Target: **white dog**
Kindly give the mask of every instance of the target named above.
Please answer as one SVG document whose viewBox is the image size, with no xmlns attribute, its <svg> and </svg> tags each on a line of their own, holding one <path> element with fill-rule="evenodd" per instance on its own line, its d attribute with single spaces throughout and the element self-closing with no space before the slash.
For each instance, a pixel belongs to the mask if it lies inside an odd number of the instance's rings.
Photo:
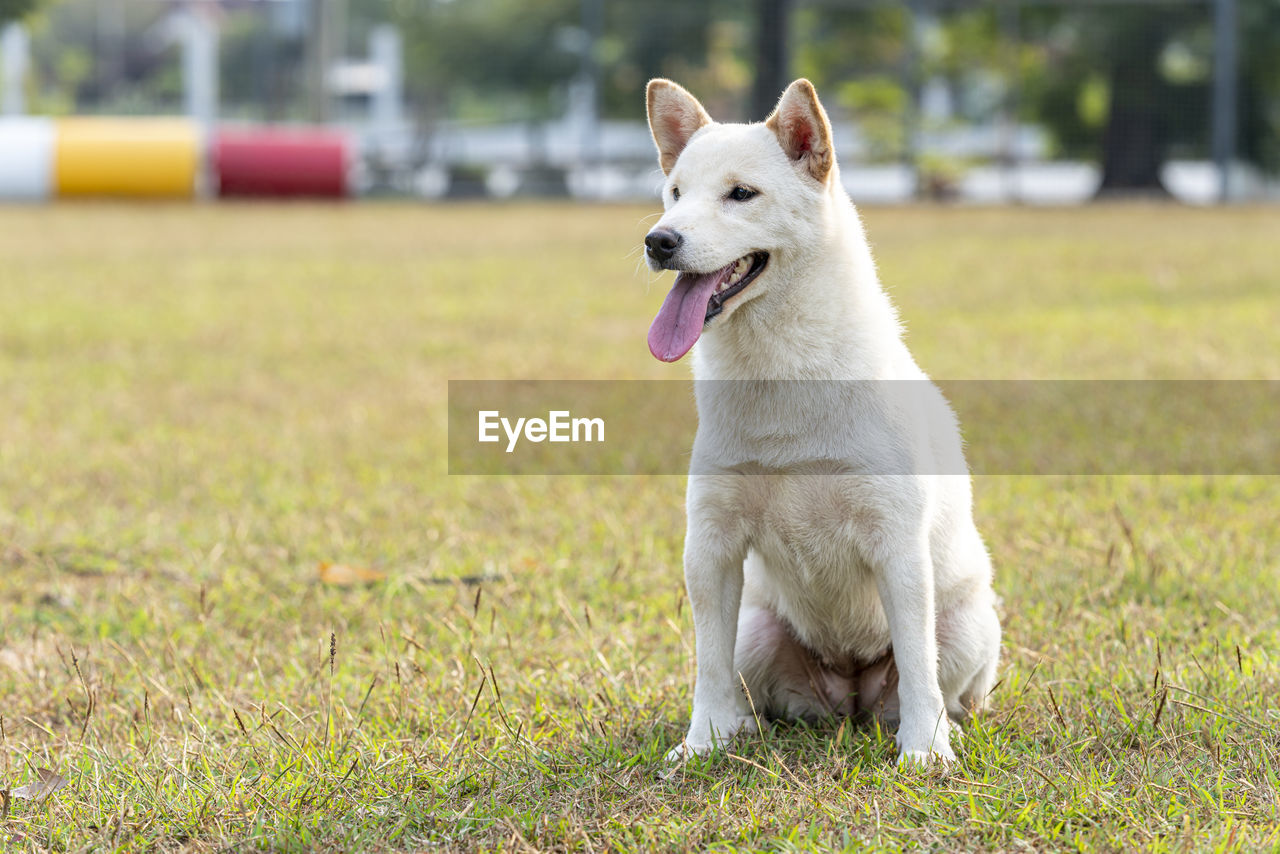
<svg viewBox="0 0 1280 854">
<path fill-rule="evenodd" d="M 880 286 L 859 218 L 839 179 L 827 116 L 808 80 L 794 81 L 764 124 L 717 124 L 681 86 L 659 78 L 647 86 L 648 117 L 663 169 L 665 214 L 644 240 L 650 268 L 679 273 L 648 334 L 654 356 L 673 362 L 693 348 L 699 423 L 688 482 L 685 574 L 696 634 L 697 674 L 690 728 L 671 760 L 712 749 L 741 731 L 754 729 L 757 715 L 810 719 L 829 714 L 876 714 L 897 726 L 899 761 L 953 760 L 951 725 L 983 705 L 994 681 L 1001 643 L 989 557 L 972 517 L 970 484 L 954 414 L 906 349 L 894 308 Z"/>
</svg>

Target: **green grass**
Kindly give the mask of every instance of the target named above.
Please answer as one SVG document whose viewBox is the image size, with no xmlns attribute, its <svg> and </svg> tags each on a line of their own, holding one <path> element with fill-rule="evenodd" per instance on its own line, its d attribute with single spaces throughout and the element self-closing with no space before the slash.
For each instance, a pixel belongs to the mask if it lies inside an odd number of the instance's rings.
<svg viewBox="0 0 1280 854">
<path fill-rule="evenodd" d="M 681 583 L 682 478 L 461 478 L 444 474 L 446 379 L 685 377 L 648 356 L 644 333 L 666 287 L 636 268 L 649 207 L 95 206 L 0 208 L 0 787 L 21 787 L 47 766 L 69 782 L 44 800 L 11 800 L 0 843 L 12 849 L 285 850 L 829 848 L 1259 850 L 1280 848 L 1280 480 L 1263 477 L 982 477 L 975 482 L 978 517 L 995 559 L 1007 641 L 993 711 L 969 728 L 953 774 L 896 771 L 891 735 L 839 724 L 777 728 L 663 778 L 661 756 L 682 736 L 691 695 L 693 634 Z M 942 378 L 1280 378 L 1277 211 L 1118 206 L 1067 211 L 923 209 L 865 211 L 883 277 L 902 311 L 913 350 L 928 371 Z M 385 579 L 358 587 L 320 584 L 321 562 L 376 568 Z"/>
</svg>

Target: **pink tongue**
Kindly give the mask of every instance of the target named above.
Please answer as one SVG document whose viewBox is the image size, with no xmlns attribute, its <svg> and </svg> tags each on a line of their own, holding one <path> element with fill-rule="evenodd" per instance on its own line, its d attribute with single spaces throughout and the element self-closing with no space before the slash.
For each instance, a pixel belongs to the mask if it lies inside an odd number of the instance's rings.
<svg viewBox="0 0 1280 854">
<path fill-rule="evenodd" d="M 707 274 L 680 273 L 651 326 L 648 335 L 649 350 L 657 358 L 666 362 L 675 362 L 687 353 L 698 339 L 703 328 L 708 304 L 723 271 Z"/>
</svg>

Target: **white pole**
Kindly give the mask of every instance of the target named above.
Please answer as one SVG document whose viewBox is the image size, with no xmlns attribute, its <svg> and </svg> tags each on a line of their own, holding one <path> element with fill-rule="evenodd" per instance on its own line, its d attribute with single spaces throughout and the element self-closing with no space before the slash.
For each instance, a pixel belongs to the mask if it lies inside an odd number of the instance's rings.
<svg viewBox="0 0 1280 854">
<path fill-rule="evenodd" d="M 308 111 L 310 120 L 316 124 L 326 124 L 329 119 L 329 82 L 328 77 L 332 60 L 331 43 L 332 8 L 333 0 L 309 0 L 309 13 L 306 34 L 306 60 L 308 87 Z"/>
<path fill-rule="evenodd" d="M 1236 154 L 1238 111 L 1238 18 L 1236 0 L 1216 0 L 1214 7 L 1214 65 L 1212 119 L 1212 145 L 1213 157 L 1219 173 L 1219 202 L 1226 203 L 1232 200 L 1231 165 Z"/>
<path fill-rule="evenodd" d="M 22 25 L 16 22 L 12 22 L 5 27 L 0 35 L 0 77 L 3 81 L 3 91 L 0 97 L 0 114 L 8 116 L 20 116 L 26 114 L 25 93 L 25 79 L 28 67 L 29 41 L 26 31 Z"/>
<path fill-rule="evenodd" d="M 381 71 L 383 78 L 380 85 L 373 94 L 371 109 L 373 123 L 381 139 L 387 139 L 393 136 L 402 124 L 403 90 L 403 69 L 401 36 L 396 28 L 390 25 L 378 25 L 370 33 L 370 58 Z"/>
<path fill-rule="evenodd" d="M 199 124 L 202 130 L 208 134 L 216 121 L 218 112 L 218 35 L 216 24 L 208 13 L 199 8 L 189 7 L 184 14 L 182 30 L 185 106 L 187 115 Z"/>
</svg>

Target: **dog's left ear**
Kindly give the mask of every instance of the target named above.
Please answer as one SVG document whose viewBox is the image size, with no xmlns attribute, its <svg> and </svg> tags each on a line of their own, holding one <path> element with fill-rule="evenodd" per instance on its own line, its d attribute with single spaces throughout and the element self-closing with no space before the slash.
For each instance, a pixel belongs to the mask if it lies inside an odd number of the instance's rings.
<svg viewBox="0 0 1280 854">
<path fill-rule="evenodd" d="M 834 161 L 831 130 L 827 114 L 819 102 L 815 89 L 807 79 L 802 78 L 795 81 L 786 89 L 773 113 L 765 121 L 766 126 L 775 133 L 782 148 L 789 158 L 805 168 L 811 176 L 821 183 L 825 182 L 831 172 Z"/>
</svg>

